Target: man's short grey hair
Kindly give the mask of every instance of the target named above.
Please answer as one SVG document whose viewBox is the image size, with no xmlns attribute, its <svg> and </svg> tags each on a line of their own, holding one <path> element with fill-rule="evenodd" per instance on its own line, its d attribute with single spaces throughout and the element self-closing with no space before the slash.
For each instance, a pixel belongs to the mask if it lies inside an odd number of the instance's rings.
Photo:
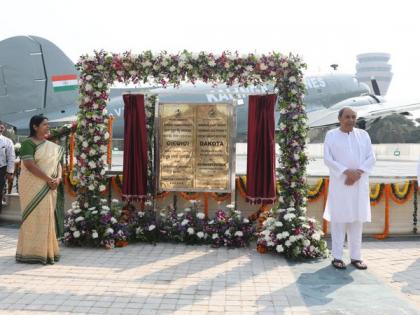
<svg viewBox="0 0 420 315">
<path fill-rule="evenodd" d="M 340 109 L 338 113 L 338 118 L 340 119 L 342 116 L 345 110 L 350 110 L 354 112 L 354 110 L 350 107 L 344 107 Z"/>
</svg>

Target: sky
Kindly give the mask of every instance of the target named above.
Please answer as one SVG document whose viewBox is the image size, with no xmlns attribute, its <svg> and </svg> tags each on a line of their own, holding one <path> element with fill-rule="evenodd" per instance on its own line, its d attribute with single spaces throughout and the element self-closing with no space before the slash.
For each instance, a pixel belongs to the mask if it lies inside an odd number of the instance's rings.
<svg viewBox="0 0 420 315">
<path fill-rule="evenodd" d="M 321 74 L 331 72 L 330 64 L 339 64 L 338 72 L 355 74 L 356 54 L 370 52 L 386 52 L 391 54 L 390 62 L 394 76 L 387 96 L 389 100 L 410 102 L 420 100 L 420 19 L 418 15 L 420 5 L 411 0 L 398 1 L 356 0 L 349 1 L 325 0 L 314 1 L 306 0 L 280 1 L 250 0 L 203 0 L 199 1 L 169 0 L 150 1 L 128 0 L 75 0 L 68 2 L 53 0 L 4 0 L 1 6 L 0 40 L 19 35 L 34 35 L 46 38 L 56 44 L 76 63 L 80 55 L 103 49 L 113 52 L 133 51 L 138 53 L 148 49 L 157 52 L 164 50 L 175 53 L 184 49 L 196 52 L 203 51 L 220 53 L 224 50 L 262 53 L 274 51 L 301 55 L 308 66 L 306 74 Z"/>
</svg>

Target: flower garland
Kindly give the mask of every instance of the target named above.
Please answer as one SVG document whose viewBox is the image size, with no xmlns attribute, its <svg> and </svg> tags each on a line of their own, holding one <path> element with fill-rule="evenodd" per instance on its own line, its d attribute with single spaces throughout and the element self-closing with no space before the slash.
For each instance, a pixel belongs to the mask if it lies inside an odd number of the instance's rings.
<svg viewBox="0 0 420 315">
<path fill-rule="evenodd" d="M 109 117 L 105 106 L 109 97 L 108 87 L 116 81 L 125 83 L 132 82 L 136 84 L 140 82 L 146 83 L 159 84 L 165 87 L 170 84 L 177 86 L 183 81 L 195 82 L 200 79 L 206 83 L 224 83 L 228 85 L 237 84 L 241 86 L 256 85 L 272 81 L 279 96 L 279 105 L 282 116 L 281 131 L 278 140 L 282 154 L 280 159 L 282 163 L 279 172 L 282 189 L 279 201 L 282 208 L 288 209 L 293 207 L 300 217 L 305 215 L 306 193 L 305 178 L 307 159 L 305 151 L 307 128 L 307 119 L 303 103 L 304 84 L 302 71 L 305 67 L 299 56 L 275 53 L 259 56 L 254 54 L 242 55 L 226 51 L 219 55 L 202 52 L 196 54 L 186 51 L 173 55 L 163 52 L 157 54 L 147 51 L 136 55 L 129 52 L 121 54 L 114 54 L 103 51 L 96 51 L 93 56 L 82 56 L 76 66 L 80 73 L 80 107 L 76 140 L 76 151 L 77 163 L 75 168 L 76 174 L 79 206 L 83 214 L 91 207 L 101 208 L 100 193 L 106 190 L 106 182 L 104 164 L 107 160 L 107 140 L 110 136 L 107 127 Z M 303 248 L 297 256 L 310 257 Z M 294 225 L 306 225 L 304 221 L 294 220 Z M 149 184 L 153 183 L 152 171 L 149 175 Z M 155 117 L 146 108 L 146 116 Z M 149 147 L 149 154 L 153 155 L 153 147 Z M 84 233 L 88 238 L 90 233 Z"/>
<path fill-rule="evenodd" d="M 375 235 L 375 238 L 382 240 L 388 237 L 389 233 L 390 213 L 390 195 L 392 194 L 391 185 L 389 184 L 385 184 L 384 190 L 385 196 L 385 212 L 384 229 L 383 233 Z"/>
<path fill-rule="evenodd" d="M 154 185 L 155 179 L 153 175 L 154 173 L 154 144 L 155 138 L 154 131 L 155 111 L 155 107 L 157 99 L 157 95 L 146 95 L 145 102 L 146 129 L 147 131 L 148 148 L 147 152 L 148 156 L 147 177 L 147 192 L 152 195 L 154 195 Z"/>
<path fill-rule="evenodd" d="M 107 147 L 107 163 L 108 165 L 112 165 L 112 144 L 113 126 L 113 121 L 114 119 L 112 115 L 110 115 L 108 119 L 108 131 L 109 137 Z"/>
<path fill-rule="evenodd" d="M 374 188 L 372 192 L 372 187 L 370 187 L 370 202 L 372 206 L 374 206 L 378 204 L 382 198 L 384 190 L 384 185 L 383 183 L 381 184 L 374 184 L 373 187 Z"/>
<path fill-rule="evenodd" d="M 391 198 L 395 203 L 400 204 L 404 204 L 409 198 L 411 194 L 413 186 L 410 181 L 408 181 L 404 183 L 403 188 L 401 191 L 397 182 L 392 184 L 391 185 L 392 194 L 390 194 Z"/>
<path fill-rule="evenodd" d="M 313 188 L 309 187 L 308 190 L 308 202 L 314 202 L 318 200 L 319 198 L 323 196 L 325 185 L 325 180 L 324 178 L 320 178 Z"/>
</svg>

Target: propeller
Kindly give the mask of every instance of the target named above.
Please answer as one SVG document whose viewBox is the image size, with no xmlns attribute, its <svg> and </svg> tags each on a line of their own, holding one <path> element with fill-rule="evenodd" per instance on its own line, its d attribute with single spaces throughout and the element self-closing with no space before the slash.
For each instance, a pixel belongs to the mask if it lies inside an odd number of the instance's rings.
<svg viewBox="0 0 420 315">
<path fill-rule="evenodd" d="M 381 95 L 379 87 L 377 82 L 375 78 L 373 76 L 371 79 L 372 88 L 373 88 L 374 95 L 378 95 L 379 96 Z"/>
</svg>

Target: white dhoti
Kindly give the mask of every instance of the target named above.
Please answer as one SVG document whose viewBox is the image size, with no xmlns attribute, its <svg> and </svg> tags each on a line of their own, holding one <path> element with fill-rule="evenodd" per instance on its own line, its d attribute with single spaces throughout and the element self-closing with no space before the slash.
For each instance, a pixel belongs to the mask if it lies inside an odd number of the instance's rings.
<svg viewBox="0 0 420 315">
<path fill-rule="evenodd" d="M 332 255 L 334 259 L 342 260 L 344 243 L 346 234 L 347 234 L 347 239 L 350 256 L 351 260 L 362 260 L 361 253 L 363 223 L 358 221 L 350 223 L 344 223 L 330 222 L 330 228 L 332 240 Z"/>
</svg>

